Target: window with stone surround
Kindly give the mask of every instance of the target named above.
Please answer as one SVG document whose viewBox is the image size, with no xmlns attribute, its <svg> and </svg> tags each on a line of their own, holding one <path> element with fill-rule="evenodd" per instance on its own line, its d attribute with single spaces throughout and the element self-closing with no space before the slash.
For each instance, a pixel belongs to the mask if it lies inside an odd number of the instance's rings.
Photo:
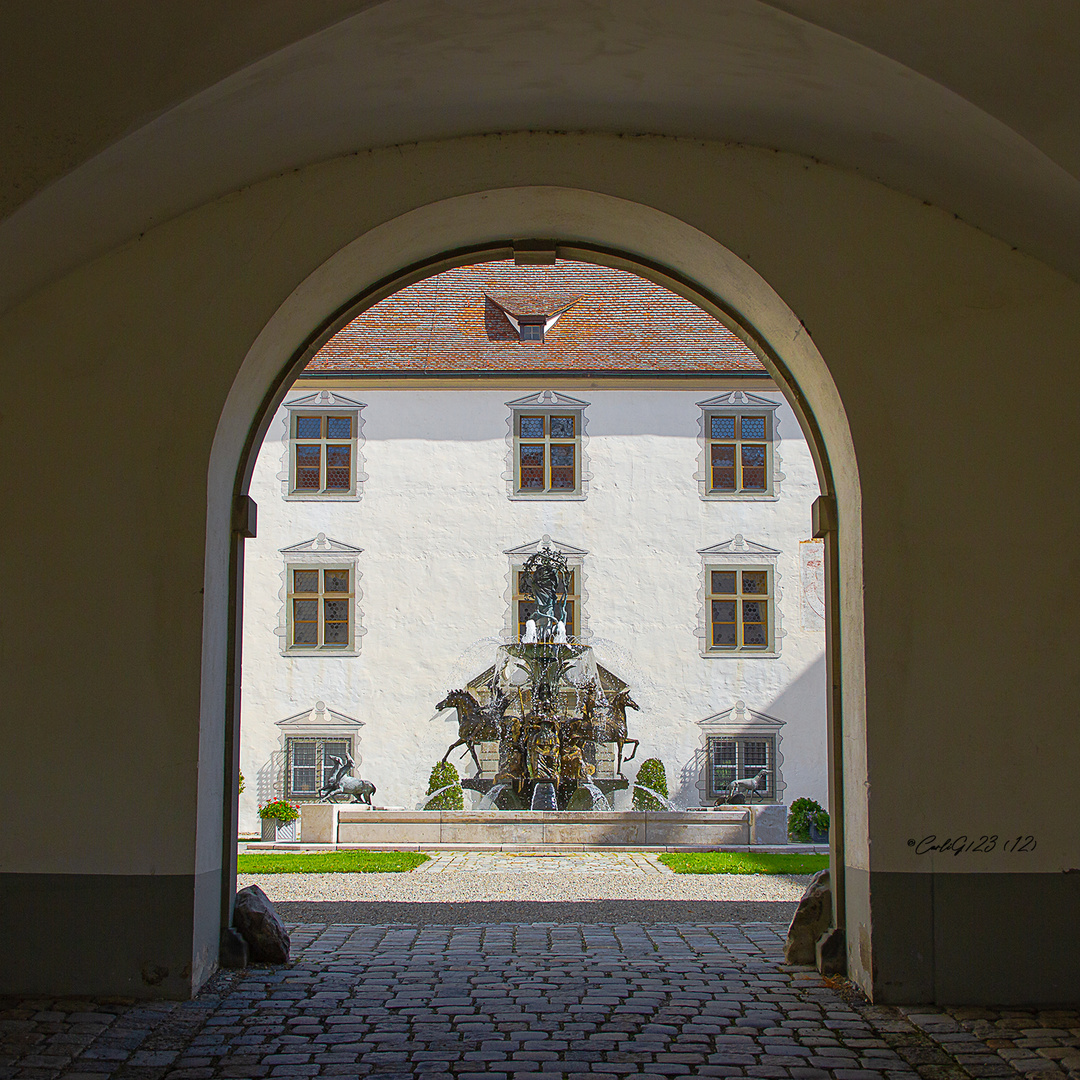
<svg viewBox="0 0 1080 1080">
<path fill-rule="evenodd" d="M 288 453 L 283 494 L 287 500 L 339 501 L 360 498 L 365 475 L 360 468 L 362 403 L 331 391 L 321 391 L 286 402 L 286 416 Z"/>
<path fill-rule="evenodd" d="M 504 552 L 509 558 L 509 588 L 504 595 L 509 600 L 504 633 L 509 640 L 520 641 L 526 632 L 526 624 L 535 609 L 535 602 L 522 591 L 521 581 L 522 569 L 529 558 L 542 547 L 550 547 L 563 554 L 572 575 L 566 605 L 566 630 L 568 637 L 583 641 L 589 637 L 586 603 L 584 561 L 587 551 L 552 539 L 546 534 L 542 539 L 514 548 L 508 549 Z"/>
<path fill-rule="evenodd" d="M 320 738 L 306 737 L 286 737 L 286 763 L 285 780 L 286 798 L 314 798 L 327 786 L 336 767 L 333 756 L 343 760 L 353 755 L 353 746 L 351 737 Z"/>
<path fill-rule="evenodd" d="M 709 413 L 709 428 L 710 492 L 731 492 L 744 491 L 763 493 L 767 491 L 767 434 L 769 418 L 766 414 L 737 413 L 729 414 Z"/>
<path fill-rule="evenodd" d="M 355 655 L 360 637 L 357 580 L 357 559 L 361 550 L 331 539 L 320 533 L 315 539 L 283 549 L 285 598 L 281 630 L 284 652 L 291 655 L 320 654 Z"/>
<path fill-rule="evenodd" d="M 778 622 L 776 562 L 780 552 L 748 540 L 740 534 L 731 540 L 700 551 L 703 561 L 702 620 L 699 632 L 703 655 L 708 657 L 739 656 L 776 656 L 779 651 L 780 631 Z"/>
<path fill-rule="evenodd" d="M 353 489 L 354 418 L 348 415 L 294 413 L 292 417 L 293 493 L 319 494 L 351 494 Z"/>
<path fill-rule="evenodd" d="M 276 797 L 291 801 L 316 801 L 319 792 L 326 787 L 336 766 L 333 757 L 353 760 L 352 776 L 359 778 L 362 760 L 360 752 L 362 721 L 332 709 L 322 700 L 317 700 L 314 707 L 276 722 L 280 735 L 280 749 L 275 752 L 266 770 L 261 770 L 258 777 L 260 803 Z M 270 780 L 272 786 L 265 786 L 265 780 Z"/>
<path fill-rule="evenodd" d="M 513 601 L 514 623 L 517 627 L 519 640 L 525 636 L 527 622 L 535 612 L 536 605 L 534 600 L 522 592 L 522 570 L 514 568 L 514 596 Z M 570 586 L 566 601 L 566 616 L 565 625 L 567 637 L 574 638 L 578 636 L 579 623 L 578 614 L 580 607 L 579 568 L 570 566 L 571 578 Z"/>
<path fill-rule="evenodd" d="M 351 572 L 347 567 L 326 568 L 294 567 L 290 567 L 290 649 L 308 648 L 321 649 L 347 648 L 351 645 L 352 603 L 353 598 Z"/>
<path fill-rule="evenodd" d="M 511 497 L 518 499 L 578 499 L 584 497 L 583 470 L 583 434 L 585 402 L 549 391 L 508 403 L 511 409 L 512 461 Z"/>
<path fill-rule="evenodd" d="M 782 801 L 785 785 L 782 772 L 783 758 L 780 747 L 784 722 L 776 718 L 747 708 L 744 701 L 738 699 L 734 706 L 698 722 L 702 732 L 703 745 L 698 757 L 700 768 L 698 783 L 699 796 L 704 806 L 727 801 L 733 781 L 761 778 L 753 793 L 753 802 Z"/>
<path fill-rule="evenodd" d="M 723 500 L 774 499 L 778 494 L 779 474 L 776 447 L 776 413 L 778 402 L 741 391 L 734 391 L 697 404 L 703 410 L 701 419 L 703 458 L 700 474 L 702 498 Z"/>
<path fill-rule="evenodd" d="M 515 415 L 517 450 L 517 488 L 519 493 L 548 493 L 577 492 L 578 432 L 577 415 L 549 412 L 520 412 Z"/>
<path fill-rule="evenodd" d="M 714 735 L 707 738 L 707 796 L 711 800 L 728 796 L 732 782 L 736 780 L 757 778 L 764 771 L 765 775 L 754 793 L 754 801 L 769 801 L 775 798 L 775 738 L 771 736 L 735 735 Z"/>
<path fill-rule="evenodd" d="M 753 569 L 709 568 L 710 649 L 741 651 L 768 650 L 771 639 L 771 610 L 770 568 Z"/>
</svg>

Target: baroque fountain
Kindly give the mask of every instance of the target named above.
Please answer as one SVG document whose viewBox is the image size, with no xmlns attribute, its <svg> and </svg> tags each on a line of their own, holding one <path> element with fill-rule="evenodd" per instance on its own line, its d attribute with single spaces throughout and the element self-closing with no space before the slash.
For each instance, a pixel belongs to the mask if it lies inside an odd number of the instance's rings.
<svg viewBox="0 0 1080 1080">
<path fill-rule="evenodd" d="M 610 810 L 611 792 L 629 787 L 621 774 L 623 761 L 633 760 L 639 742 L 627 736 L 626 709 L 637 709 L 626 687 L 606 687 L 591 648 L 567 637 L 567 602 L 572 574 L 561 552 L 544 546 L 528 558 L 520 573 L 521 592 L 535 604 L 519 641 L 499 646 L 494 664 L 470 688 L 453 690 L 436 706 L 440 710 L 455 708 L 458 716 L 458 739 L 448 749 L 443 762 L 455 748 L 464 745 L 476 764 L 478 776 L 462 780 L 463 786 L 484 794 L 479 809 L 552 811 L 557 810 Z M 498 744 L 498 766 L 493 779 L 480 778 L 481 763 L 476 746 L 484 742 Z M 616 751 L 615 777 L 597 777 L 598 745 L 614 744 Z"/>
<path fill-rule="evenodd" d="M 571 572 L 562 553 L 546 545 L 530 556 L 520 571 L 521 592 L 532 607 L 519 640 L 497 644 L 494 663 L 463 688 L 450 691 L 438 704 L 439 716 L 456 709 L 459 734 L 442 759 L 459 747 L 476 762 L 477 774 L 460 782 L 483 797 L 475 810 L 429 810 L 438 790 L 413 811 L 328 801 L 304 805 L 301 810 L 301 841 L 310 843 L 392 847 L 403 845 L 485 846 L 489 845 L 538 846 L 547 849 L 636 845 L 652 846 L 784 843 L 787 817 L 782 806 L 750 806 L 705 810 L 617 811 L 610 806 L 613 792 L 630 787 L 621 767 L 635 756 L 639 743 L 627 735 L 626 709 L 637 709 L 628 686 L 597 662 L 593 650 L 566 632 Z"/>
</svg>

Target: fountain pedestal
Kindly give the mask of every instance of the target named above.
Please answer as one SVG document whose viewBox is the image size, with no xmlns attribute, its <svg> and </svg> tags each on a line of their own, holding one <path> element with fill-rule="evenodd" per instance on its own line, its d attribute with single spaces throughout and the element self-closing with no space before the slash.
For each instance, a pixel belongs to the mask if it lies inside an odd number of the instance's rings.
<svg viewBox="0 0 1080 1080">
<path fill-rule="evenodd" d="M 301 808 L 301 844 L 354 846 L 378 849 L 442 847 L 519 849 L 523 847 L 577 849 L 600 847 L 718 848 L 722 846 L 781 845 L 786 843 L 786 805 L 769 804 L 685 812 L 659 811 L 431 811 L 391 811 L 362 809 L 354 804 L 304 804 Z"/>
</svg>

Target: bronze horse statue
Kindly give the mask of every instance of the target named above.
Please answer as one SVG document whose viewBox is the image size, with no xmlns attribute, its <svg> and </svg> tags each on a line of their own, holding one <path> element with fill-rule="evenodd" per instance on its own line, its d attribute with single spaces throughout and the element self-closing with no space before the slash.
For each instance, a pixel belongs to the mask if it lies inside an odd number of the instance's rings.
<svg viewBox="0 0 1080 1080">
<path fill-rule="evenodd" d="M 621 765 L 633 759 L 639 746 L 639 740 L 628 738 L 626 708 L 640 709 L 632 699 L 628 689 L 619 690 L 605 703 L 599 696 L 599 687 L 593 681 L 586 689 L 583 718 L 593 740 L 597 742 L 615 742 L 617 746 L 617 760 L 616 775 L 621 776 Z M 624 746 L 633 743 L 633 749 L 629 756 L 623 757 Z"/>
<path fill-rule="evenodd" d="M 499 740 L 500 736 L 500 721 L 511 699 L 503 696 L 493 697 L 491 704 L 485 709 L 467 689 L 454 689 L 435 707 L 440 711 L 449 708 L 456 708 L 458 717 L 458 739 L 448 749 L 442 760 L 445 764 L 450 753 L 459 746 L 464 745 L 472 756 L 479 774 L 481 766 L 475 747 L 476 742 Z"/>
<path fill-rule="evenodd" d="M 626 716 L 626 709 L 631 708 L 639 712 L 639 707 L 632 699 L 628 689 L 622 689 L 615 694 L 611 700 L 612 714 L 614 718 L 614 735 L 613 739 L 617 744 L 617 775 L 621 775 L 621 765 L 627 761 L 633 760 L 639 745 L 639 740 L 628 738 L 628 730 Z M 623 748 L 629 743 L 633 743 L 633 750 L 628 757 L 623 758 Z"/>
</svg>

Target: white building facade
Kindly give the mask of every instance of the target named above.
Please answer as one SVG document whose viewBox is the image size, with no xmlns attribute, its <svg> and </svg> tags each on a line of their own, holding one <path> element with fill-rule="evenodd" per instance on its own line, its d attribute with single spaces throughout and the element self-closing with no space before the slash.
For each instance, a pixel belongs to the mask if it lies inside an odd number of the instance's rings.
<svg viewBox="0 0 1080 1080">
<path fill-rule="evenodd" d="M 654 285 L 615 271 L 574 264 L 521 268 L 492 264 L 448 272 L 376 305 L 323 348 L 276 413 L 258 457 L 249 491 L 259 506 L 257 537 L 246 544 L 240 832 L 258 831 L 257 807 L 273 798 L 315 799 L 336 757 L 347 750 L 376 789 L 375 804 L 413 808 L 423 801 L 431 769 L 457 737 L 456 715 L 434 708 L 450 689 L 470 685 L 492 664 L 498 643 L 520 636 L 531 602 L 518 588 L 517 568 L 542 544 L 561 550 L 574 570 L 567 631 L 592 648 L 608 676 L 628 685 L 639 711 L 628 713 L 629 735 L 642 744 L 622 773 L 630 780 L 646 757 L 663 760 L 673 803 L 709 807 L 726 796 L 731 779 L 764 774 L 759 798 L 782 803 L 806 795 L 827 806 L 822 546 L 810 538 L 811 505 L 819 492 L 813 462 L 795 416 L 750 350 L 707 314 Z M 660 349 L 673 358 L 671 374 L 643 381 L 634 368 Z M 465 777 L 476 773 L 470 756 L 451 758 Z"/>
</svg>

